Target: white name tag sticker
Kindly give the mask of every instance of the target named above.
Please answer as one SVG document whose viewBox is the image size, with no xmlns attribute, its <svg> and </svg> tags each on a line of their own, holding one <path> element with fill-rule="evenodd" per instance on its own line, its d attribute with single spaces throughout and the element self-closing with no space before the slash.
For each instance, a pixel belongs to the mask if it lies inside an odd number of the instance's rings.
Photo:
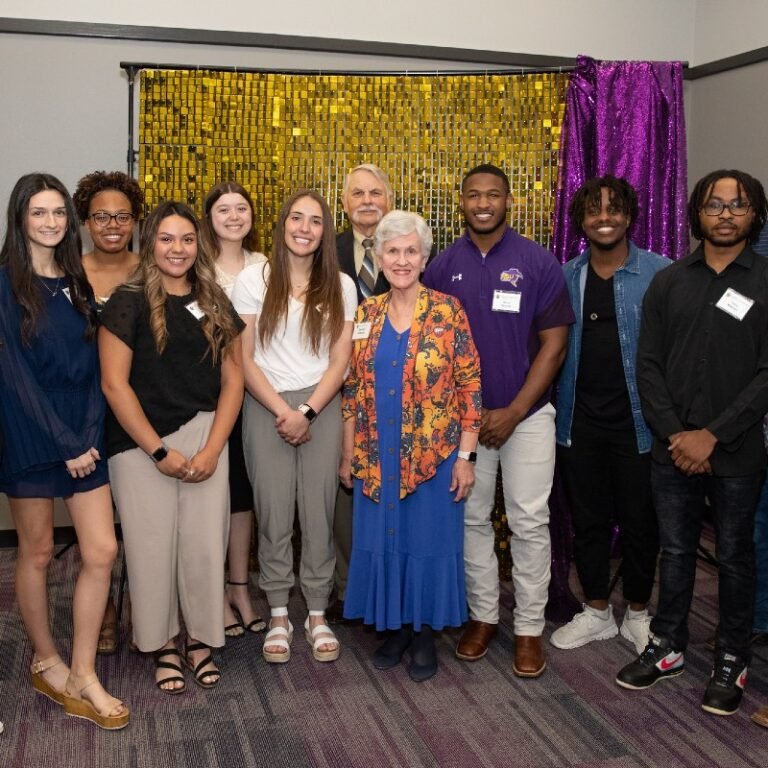
<svg viewBox="0 0 768 768">
<path fill-rule="evenodd" d="M 366 339 L 370 337 L 372 322 L 361 322 L 359 323 L 355 323 L 353 329 L 353 340 L 359 340 Z"/>
<path fill-rule="evenodd" d="M 188 311 L 198 320 L 202 319 L 204 316 L 204 312 L 201 310 L 197 301 L 193 301 L 185 305 Z"/>
<path fill-rule="evenodd" d="M 494 290 L 492 306 L 492 311 L 518 313 L 520 312 L 521 300 L 521 293 L 517 292 L 498 290 Z"/>
<path fill-rule="evenodd" d="M 750 309 L 754 304 L 754 300 L 748 298 L 739 293 L 732 288 L 728 288 L 715 306 L 741 322 Z"/>
<path fill-rule="evenodd" d="M 69 287 L 64 287 L 63 289 L 62 287 L 62 292 L 70 302 L 71 303 L 72 303 L 72 299 Z"/>
</svg>

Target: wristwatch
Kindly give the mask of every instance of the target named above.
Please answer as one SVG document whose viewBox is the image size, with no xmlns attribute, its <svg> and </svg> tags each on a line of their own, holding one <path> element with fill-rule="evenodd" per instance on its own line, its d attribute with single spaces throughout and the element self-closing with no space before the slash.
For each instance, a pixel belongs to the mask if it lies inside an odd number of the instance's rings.
<svg viewBox="0 0 768 768">
<path fill-rule="evenodd" d="M 150 456 L 154 463 L 158 463 L 164 460 L 169 452 L 169 447 L 163 442 L 155 451 L 150 454 Z"/>
<path fill-rule="evenodd" d="M 303 403 L 298 406 L 297 410 L 303 414 L 310 424 L 314 422 L 318 415 L 316 411 L 307 403 Z"/>
<path fill-rule="evenodd" d="M 472 452 L 459 450 L 457 453 L 457 458 L 463 459 L 472 463 L 476 463 L 477 457 L 477 453 L 473 451 Z"/>
</svg>

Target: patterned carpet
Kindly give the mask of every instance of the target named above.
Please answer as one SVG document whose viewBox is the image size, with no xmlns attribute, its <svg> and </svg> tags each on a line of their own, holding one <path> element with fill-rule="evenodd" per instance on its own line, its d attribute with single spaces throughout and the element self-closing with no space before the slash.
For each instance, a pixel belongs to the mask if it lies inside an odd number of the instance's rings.
<svg viewBox="0 0 768 768">
<path fill-rule="evenodd" d="M 150 659 L 129 653 L 124 642 L 118 655 L 100 659 L 98 668 L 109 689 L 126 698 L 134 714 L 126 730 L 107 734 L 84 722 L 68 718 L 51 701 L 33 694 L 27 678 L 30 650 L 14 607 L 13 576 L 15 550 L 0 550 L 0 718 L 6 725 L 0 740 L 0 765 L 4 768 L 248 768 L 439 766 L 455 768 L 506 767 L 663 768 L 705 766 L 765 768 L 768 764 L 768 731 L 751 724 L 749 715 L 768 700 L 768 646 L 757 648 L 742 710 L 732 718 L 707 715 L 699 707 L 712 659 L 704 641 L 711 636 L 716 603 L 713 567 L 701 564 L 691 623 L 692 644 L 686 657 L 686 674 L 642 692 L 625 692 L 613 683 L 614 672 L 634 656 L 630 645 L 620 638 L 565 652 L 548 647 L 549 668 L 539 680 L 520 680 L 512 675 L 511 593 L 505 589 L 501 631 L 485 660 L 473 664 L 460 662 L 451 655 L 456 633 L 443 633 L 439 641 L 441 669 L 437 677 L 421 685 L 410 682 L 404 665 L 389 672 L 375 672 L 367 660 L 378 639 L 359 625 L 339 628 L 343 651 L 338 663 L 315 664 L 301 632 L 297 632 L 289 665 L 266 665 L 260 654 L 263 635 L 232 641 L 218 656 L 224 679 L 216 689 L 207 692 L 190 683 L 184 696 L 168 697 L 153 687 Z M 68 602 L 78 557 L 75 549 L 53 565 L 50 579 L 54 626 L 62 630 L 70 621 Z M 294 597 L 289 610 L 295 626 L 303 621 L 302 604 Z"/>
</svg>

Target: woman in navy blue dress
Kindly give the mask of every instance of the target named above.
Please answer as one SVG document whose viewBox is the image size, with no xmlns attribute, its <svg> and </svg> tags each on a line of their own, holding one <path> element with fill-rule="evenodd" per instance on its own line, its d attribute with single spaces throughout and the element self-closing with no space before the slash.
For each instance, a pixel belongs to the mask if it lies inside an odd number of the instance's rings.
<svg viewBox="0 0 768 768">
<path fill-rule="evenodd" d="M 437 659 L 432 630 L 464 624 L 467 618 L 463 566 L 463 503 L 474 482 L 474 460 L 480 422 L 480 368 L 466 316 L 458 300 L 424 287 L 419 280 L 431 249 L 432 235 L 425 221 L 416 214 L 393 210 L 380 221 L 374 239 L 374 252 L 392 289 L 386 294 L 369 298 L 358 309 L 353 335 L 354 347 L 350 372 L 344 389 L 344 445 L 340 478 L 350 488 L 354 477 L 352 552 L 344 614 L 391 632 L 373 656 L 373 665 L 381 670 L 396 666 L 410 647 L 409 677 L 421 683 L 437 672 Z"/>
<path fill-rule="evenodd" d="M 47 174 L 30 174 L 18 180 L 9 201 L 6 237 L 0 255 L 0 493 L 6 493 L 18 536 L 16 591 L 20 612 L 33 648 L 32 685 L 39 692 L 63 706 L 67 714 L 85 718 L 106 729 L 123 728 L 129 721 L 128 709 L 103 689 L 95 674 L 96 647 L 116 549 L 106 462 L 102 460 L 105 404 L 100 388 L 93 295 L 82 267 L 77 219 L 71 198 L 59 180 Z M 82 562 L 73 597 L 73 637 L 71 666 L 67 667 L 58 654 L 48 621 L 47 570 L 53 551 L 53 499 L 63 497 L 77 533 Z"/>
</svg>

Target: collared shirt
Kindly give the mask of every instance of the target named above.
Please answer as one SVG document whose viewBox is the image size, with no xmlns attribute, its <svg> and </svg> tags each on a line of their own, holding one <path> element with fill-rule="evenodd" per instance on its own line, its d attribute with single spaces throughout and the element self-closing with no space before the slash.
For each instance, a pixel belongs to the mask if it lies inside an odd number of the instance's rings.
<svg viewBox="0 0 768 768">
<path fill-rule="evenodd" d="M 638 248 L 632 241 L 628 241 L 629 250 L 626 261 L 614 274 L 614 295 L 618 333 L 625 379 L 631 408 L 639 453 L 647 453 L 651 449 L 652 435 L 643 417 L 636 379 L 636 355 L 640 325 L 643 297 L 652 279 L 657 272 L 671 265 L 671 261 L 665 257 Z M 583 299 L 591 253 L 590 248 L 564 265 L 563 271 L 577 322 L 569 329 L 568 351 L 559 377 L 556 419 L 557 441 L 563 445 L 570 446 L 571 432 L 580 360 L 583 322 Z"/>
<path fill-rule="evenodd" d="M 363 243 L 363 241 L 367 237 L 354 228 L 352 228 L 354 245 L 354 257 L 356 274 L 359 274 L 360 270 L 362 267 L 365 250 Z M 373 265 L 373 270 L 374 282 L 378 275 L 379 271 L 377 259 L 374 255 L 372 259 Z"/>
<path fill-rule="evenodd" d="M 526 380 L 530 366 L 541 348 L 538 332 L 552 328 L 570 325 L 575 321 L 560 265 L 551 253 L 508 227 L 501 239 L 484 256 L 467 233 L 442 252 L 426 269 L 424 284 L 460 299 L 468 316 L 472 332 L 480 357 L 482 369 L 482 395 L 484 408 L 495 409 L 508 406 L 516 397 Z M 548 390 L 529 412 L 534 412 L 550 400 L 550 394 Z"/>
<path fill-rule="evenodd" d="M 695 252 L 656 275 L 645 296 L 637 362 L 637 379 L 644 414 L 654 434 L 653 458 L 669 464 L 668 436 L 681 431 L 705 428 L 719 440 L 709 461 L 715 475 L 738 476 L 760 471 L 766 464 L 761 425 L 763 415 L 768 411 L 768 260 L 757 256 L 748 244 L 735 260 L 719 274 L 708 266 L 701 245 Z M 722 300 L 728 291 L 736 300 L 729 312 L 722 308 Z"/>
</svg>

